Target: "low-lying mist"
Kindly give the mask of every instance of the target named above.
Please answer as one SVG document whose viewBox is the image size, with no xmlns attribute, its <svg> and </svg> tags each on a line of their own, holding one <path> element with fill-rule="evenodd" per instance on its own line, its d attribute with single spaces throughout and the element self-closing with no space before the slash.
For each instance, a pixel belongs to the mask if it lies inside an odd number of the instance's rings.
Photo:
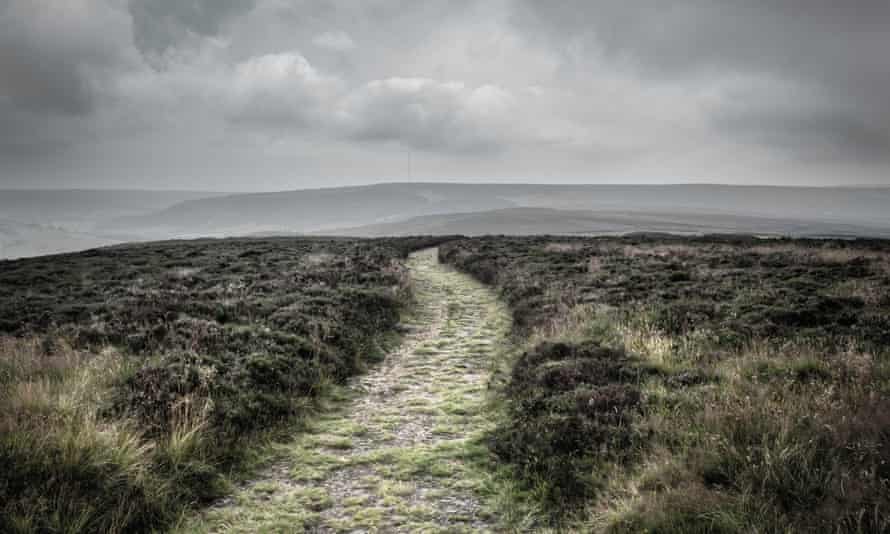
<svg viewBox="0 0 890 534">
<path fill-rule="evenodd" d="M 557 234 L 595 235 L 640 232 L 662 232 L 683 234 L 742 233 L 770 236 L 783 235 L 811 237 L 890 237 L 890 189 L 689 185 L 634 186 L 612 185 L 452 184 L 448 183 L 394 183 L 366 186 L 245 194 L 138 191 L 5 191 L 0 194 L 0 259 L 73 251 L 122 242 L 178 238 L 315 234 L 361 236 L 414 235 Z"/>
</svg>

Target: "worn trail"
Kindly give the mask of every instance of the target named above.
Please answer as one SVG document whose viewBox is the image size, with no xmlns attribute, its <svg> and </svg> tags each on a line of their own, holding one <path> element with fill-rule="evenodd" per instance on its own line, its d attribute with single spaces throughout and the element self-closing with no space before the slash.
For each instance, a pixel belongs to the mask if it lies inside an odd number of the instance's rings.
<svg viewBox="0 0 890 534">
<path fill-rule="evenodd" d="M 485 394 L 493 351 L 503 345 L 510 321 L 506 309 L 489 289 L 467 276 L 438 263 L 436 249 L 415 253 L 409 260 L 418 306 L 406 323 L 408 332 L 400 348 L 388 355 L 383 363 L 350 383 L 334 411 L 313 421 L 308 431 L 300 433 L 292 443 L 280 446 L 280 458 L 272 467 L 225 502 L 207 510 L 188 527 L 190 531 L 223 532 L 471 532 L 498 530 L 498 520 L 487 504 L 492 491 L 490 476 L 480 466 L 488 453 L 479 439 L 491 425 Z"/>
</svg>

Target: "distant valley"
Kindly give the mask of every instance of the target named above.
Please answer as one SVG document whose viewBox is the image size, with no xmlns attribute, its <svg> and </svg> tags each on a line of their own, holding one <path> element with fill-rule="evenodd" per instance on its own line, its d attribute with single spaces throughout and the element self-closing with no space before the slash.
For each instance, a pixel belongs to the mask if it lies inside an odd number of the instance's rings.
<svg viewBox="0 0 890 534">
<path fill-rule="evenodd" d="M 128 241 L 146 240 L 145 232 L 122 232 L 114 227 L 113 220 L 122 216 L 152 213 L 181 202 L 198 198 L 211 198 L 221 193 L 185 191 L 99 190 L 0 190 L 0 259 L 34 256 L 76 251 Z"/>
</svg>

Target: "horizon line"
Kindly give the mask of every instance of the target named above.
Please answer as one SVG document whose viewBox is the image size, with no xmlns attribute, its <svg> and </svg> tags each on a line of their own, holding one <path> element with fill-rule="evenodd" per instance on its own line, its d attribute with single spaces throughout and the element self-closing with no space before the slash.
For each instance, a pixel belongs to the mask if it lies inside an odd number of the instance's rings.
<svg viewBox="0 0 890 534">
<path fill-rule="evenodd" d="M 600 183 L 554 183 L 532 182 L 474 182 L 452 181 L 382 181 L 363 184 L 262 190 L 184 189 L 121 188 L 71 187 L 52 188 L 48 187 L 25 188 L 21 187 L 0 187 L 0 192 L 119 192 L 142 193 L 187 193 L 229 195 L 243 195 L 285 193 L 301 191 L 314 191 L 363 188 L 392 185 L 422 185 L 427 186 L 444 185 L 467 186 L 537 186 L 560 187 L 687 187 L 694 186 L 705 187 L 760 188 L 827 189 L 890 189 L 890 184 L 807 185 L 791 184 L 745 184 L 710 182 L 631 183 L 604 182 Z"/>
</svg>

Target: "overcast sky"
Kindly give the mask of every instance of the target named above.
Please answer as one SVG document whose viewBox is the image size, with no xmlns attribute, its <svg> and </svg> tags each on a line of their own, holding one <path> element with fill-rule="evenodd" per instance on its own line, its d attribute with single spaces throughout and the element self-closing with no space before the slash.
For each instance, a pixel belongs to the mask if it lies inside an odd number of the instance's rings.
<svg viewBox="0 0 890 534">
<path fill-rule="evenodd" d="M 0 187 L 29 188 L 89 187 L 266 190 L 411 180 L 631 183 L 702 182 L 812 185 L 890 183 L 890 2 L 884 0 L 427 0 L 0 0 Z"/>
</svg>

